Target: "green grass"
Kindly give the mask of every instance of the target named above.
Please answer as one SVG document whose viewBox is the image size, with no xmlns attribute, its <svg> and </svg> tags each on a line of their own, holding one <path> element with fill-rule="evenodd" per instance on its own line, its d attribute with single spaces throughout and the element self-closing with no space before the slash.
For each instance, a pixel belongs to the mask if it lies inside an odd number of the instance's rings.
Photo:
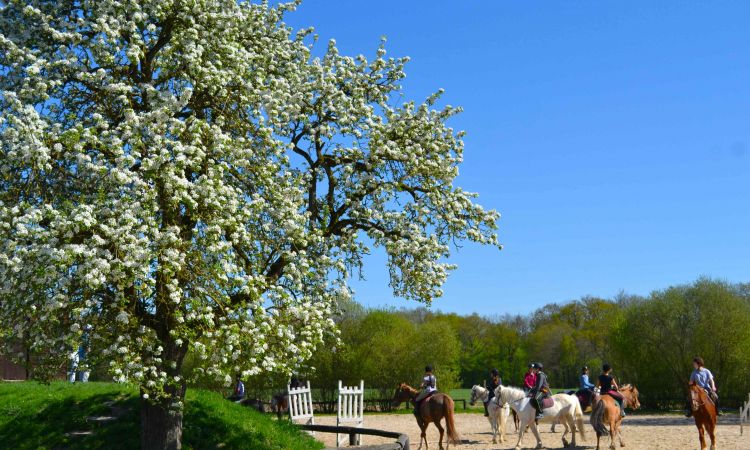
<svg viewBox="0 0 750 450">
<path fill-rule="evenodd" d="M 0 447 L 18 449 L 135 449 L 139 448 L 139 401 L 135 387 L 107 383 L 73 384 L 58 382 L 47 385 L 31 382 L 17 383 L 0 383 Z M 298 430 L 286 421 L 278 422 L 267 416 L 225 400 L 219 394 L 190 388 L 186 399 L 182 448 L 198 450 L 219 448 L 226 449 L 320 449 L 323 445 Z M 125 413 L 116 420 L 100 425 L 86 419 L 90 416 L 111 415 L 112 409 L 104 402 L 115 401 L 114 406 L 124 409 Z M 66 434 L 78 431 L 92 431 L 89 435 L 71 436 Z"/>
</svg>

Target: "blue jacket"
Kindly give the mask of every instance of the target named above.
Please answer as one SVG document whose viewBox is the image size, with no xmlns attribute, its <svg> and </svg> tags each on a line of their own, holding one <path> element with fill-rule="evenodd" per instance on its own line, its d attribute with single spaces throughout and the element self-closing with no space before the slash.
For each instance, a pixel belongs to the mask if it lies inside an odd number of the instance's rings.
<svg viewBox="0 0 750 450">
<path fill-rule="evenodd" d="M 589 376 L 586 374 L 582 374 L 580 377 L 580 389 L 586 390 L 589 389 L 593 389 L 596 387 L 589 380 Z"/>
</svg>

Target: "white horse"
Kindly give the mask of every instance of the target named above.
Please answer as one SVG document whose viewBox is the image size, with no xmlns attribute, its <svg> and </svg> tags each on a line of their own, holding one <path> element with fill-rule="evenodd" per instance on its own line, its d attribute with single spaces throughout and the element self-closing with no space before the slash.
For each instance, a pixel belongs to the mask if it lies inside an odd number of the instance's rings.
<svg viewBox="0 0 750 450">
<path fill-rule="evenodd" d="M 501 406 L 498 402 L 497 398 L 493 398 L 487 405 L 488 417 L 492 430 L 493 436 L 492 443 L 497 445 L 497 435 L 499 430 L 500 436 L 500 443 L 506 442 L 505 441 L 507 419 L 510 413 L 510 408 L 507 403 Z M 471 392 L 470 405 L 474 405 L 479 400 L 486 403 L 489 395 L 489 390 L 479 385 L 473 385 Z"/>
<path fill-rule="evenodd" d="M 568 432 L 572 430 L 572 441 L 569 445 L 576 446 L 576 427 L 581 434 L 581 438 L 585 440 L 585 434 L 583 422 L 583 413 L 579 401 L 575 395 L 561 394 L 552 395 L 554 406 L 543 410 L 544 417 L 539 421 L 546 422 L 559 421 L 565 428 L 562 437 L 563 446 L 568 448 L 569 444 L 566 438 Z M 500 405 L 508 404 L 517 414 L 520 420 L 519 435 L 516 449 L 519 449 L 526 427 L 530 426 L 537 441 L 537 449 L 543 447 L 535 419 L 536 411 L 530 402 L 530 399 L 524 391 L 520 389 L 501 385 L 494 391 Z"/>
</svg>

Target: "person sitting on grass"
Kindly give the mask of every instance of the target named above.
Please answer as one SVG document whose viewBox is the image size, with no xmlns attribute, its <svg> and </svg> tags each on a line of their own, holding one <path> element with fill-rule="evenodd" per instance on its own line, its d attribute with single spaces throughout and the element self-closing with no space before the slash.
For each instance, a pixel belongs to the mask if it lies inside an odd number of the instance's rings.
<svg viewBox="0 0 750 450">
<path fill-rule="evenodd" d="M 226 399 L 231 400 L 229 401 L 239 402 L 244 399 L 245 395 L 245 389 L 244 384 L 241 380 L 241 375 L 237 373 L 236 377 L 236 381 L 234 389 L 233 394 Z"/>
</svg>

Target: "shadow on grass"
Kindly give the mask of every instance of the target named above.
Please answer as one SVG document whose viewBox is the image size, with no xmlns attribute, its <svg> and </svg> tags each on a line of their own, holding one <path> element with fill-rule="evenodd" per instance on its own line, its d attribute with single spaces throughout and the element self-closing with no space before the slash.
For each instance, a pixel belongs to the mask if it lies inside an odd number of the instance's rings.
<svg viewBox="0 0 750 450">
<path fill-rule="evenodd" d="M 84 385 L 23 383 L 9 385 L 0 383 L 0 449 L 34 449 L 55 450 L 110 449 L 115 450 L 140 448 L 140 401 L 134 388 L 104 383 L 88 383 Z M 285 421 L 278 422 L 253 410 L 227 401 L 215 393 L 197 390 L 188 390 L 183 427 L 183 448 L 198 450 L 216 449 L 295 450 L 321 449 L 322 445 Z M 114 420 L 88 420 L 92 416 L 114 416 L 113 405 L 118 412 Z"/>
<path fill-rule="evenodd" d="M 318 449 L 322 447 L 320 443 L 300 433 L 299 429 L 286 420 L 278 421 L 251 409 L 225 401 L 221 403 L 200 401 L 187 401 L 183 429 L 183 448 L 199 450 L 212 448 L 233 449 Z"/>
<path fill-rule="evenodd" d="M 100 424 L 88 421 L 86 417 L 99 415 L 106 416 L 111 415 L 111 408 L 104 403 L 115 399 L 116 395 L 106 394 L 99 394 L 82 398 L 72 395 L 59 398 L 51 397 L 48 402 L 24 405 L 6 405 L 0 413 L 6 416 L 0 425 L 0 448 L 25 449 L 94 449 L 98 448 L 119 449 L 130 449 L 139 447 L 137 423 L 137 399 L 127 397 L 116 405 L 128 409 L 118 420 Z M 72 432 L 91 432 L 91 434 L 72 436 L 66 434 Z M 14 416 L 7 421 L 9 412 Z"/>
</svg>

